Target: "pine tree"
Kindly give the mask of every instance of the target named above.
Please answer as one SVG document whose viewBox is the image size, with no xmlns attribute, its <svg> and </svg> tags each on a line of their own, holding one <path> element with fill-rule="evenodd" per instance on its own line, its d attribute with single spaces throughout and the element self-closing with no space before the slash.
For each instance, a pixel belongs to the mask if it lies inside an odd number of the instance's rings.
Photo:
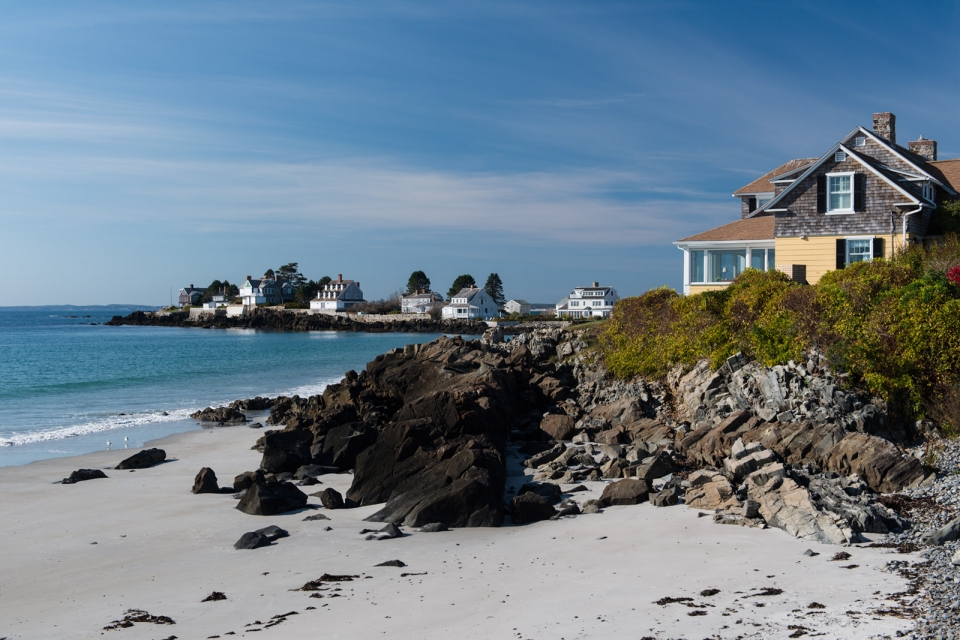
<svg viewBox="0 0 960 640">
<path fill-rule="evenodd" d="M 484 287 L 485 291 L 494 301 L 498 306 L 502 307 L 506 301 L 504 296 L 502 280 L 497 273 L 491 273 L 488 278 Z"/>
</svg>

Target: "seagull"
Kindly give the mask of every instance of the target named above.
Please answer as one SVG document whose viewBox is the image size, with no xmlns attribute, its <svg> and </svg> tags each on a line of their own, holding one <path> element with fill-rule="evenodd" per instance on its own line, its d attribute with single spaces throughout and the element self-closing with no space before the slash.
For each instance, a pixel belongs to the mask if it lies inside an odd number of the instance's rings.
<svg viewBox="0 0 960 640">
<path fill-rule="evenodd" d="M 107 442 L 108 450 L 111 446 L 112 444 L 109 440 Z"/>
</svg>

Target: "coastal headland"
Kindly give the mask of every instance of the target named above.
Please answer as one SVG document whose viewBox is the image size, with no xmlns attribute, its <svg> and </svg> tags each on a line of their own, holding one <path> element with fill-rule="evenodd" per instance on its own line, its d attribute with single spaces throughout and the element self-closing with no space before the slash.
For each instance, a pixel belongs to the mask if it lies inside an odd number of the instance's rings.
<svg viewBox="0 0 960 640">
<path fill-rule="evenodd" d="M 960 506 L 926 496 L 951 493 L 955 479 L 911 447 L 915 435 L 897 428 L 880 401 L 842 384 L 815 352 L 790 366 L 766 367 L 734 357 L 716 371 L 704 364 L 661 381 L 611 379 L 598 358 L 588 329 L 538 329 L 505 342 L 496 328 L 477 340 L 446 338 L 393 350 L 312 397 L 251 398 L 195 414 L 208 428 L 150 444 L 165 450 L 164 462 L 131 471 L 116 468 L 131 451 L 100 453 L 1 469 L 0 533 L 19 550 L 4 557 L 0 587 L 0 638 L 162 637 L 353 638 L 390 634 L 402 637 L 629 638 L 867 638 L 903 635 L 949 612 L 954 582 L 939 580 L 957 543 L 948 533 Z M 81 468 L 103 471 L 75 484 L 53 484 Z M 939 459 L 953 464 L 952 448 Z"/>
</svg>

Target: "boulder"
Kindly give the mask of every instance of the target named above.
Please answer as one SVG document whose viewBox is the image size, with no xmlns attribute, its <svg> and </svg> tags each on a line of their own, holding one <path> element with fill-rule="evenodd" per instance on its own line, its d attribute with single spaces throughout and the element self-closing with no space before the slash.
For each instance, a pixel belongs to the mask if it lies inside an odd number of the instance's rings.
<svg viewBox="0 0 960 640">
<path fill-rule="evenodd" d="M 528 492 L 533 493 L 547 499 L 551 505 L 557 504 L 561 501 L 562 491 L 559 485 L 550 483 L 537 483 L 526 483 L 521 486 L 517 493 L 518 496 Z"/>
<path fill-rule="evenodd" d="M 313 441 L 313 434 L 307 430 L 285 430 L 266 433 L 262 438 L 263 456 L 261 461 L 260 469 L 267 473 L 294 472 L 304 465 L 310 464 L 312 459 L 310 448 Z"/>
<path fill-rule="evenodd" d="M 562 455 L 568 449 L 564 444 L 558 443 L 552 448 L 534 455 L 524 461 L 524 466 L 535 469 L 556 459 Z"/>
<path fill-rule="evenodd" d="M 381 540 L 386 539 L 393 539 L 402 537 L 404 535 L 398 526 L 392 523 L 389 523 L 379 530 L 377 538 Z"/>
<path fill-rule="evenodd" d="M 245 472 L 236 476 L 233 483 L 233 487 L 234 491 L 239 492 L 248 488 L 256 482 L 266 482 L 265 475 L 262 470 L 258 470 Z"/>
<path fill-rule="evenodd" d="M 324 508 L 332 510 L 344 508 L 345 504 L 342 496 L 339 492 L 332 488 L 327 488 L 317 494 L 323 504 Z"/>
<path fill-rule="evenodd" d="M 151 467 L 161 463 L 166 459 L 166 454 L 164 450 L 156 448 L 152 448 L 143 450 L 127 458 L 117 465 L 116 470 L 142 469 Z"/>
<path fill-rule="evenodd" d="M 948 542 L 960 539 L 960 516 L 942 527 L 926 535 L 923 540 L 928 544 L 933 545 L 941 545 Z"/>
<path fill-rule="evenodd" d="M 247 489 L 236 508 L 241 511 L 252 515 L 273 515 L 305 508 L 307 501 L 307 496 L 294 485 L 288 482 L 255 482 Z"/>
<path fill-rule="evenodd" d="M 575 426 L 575 421 L 573 417 L 565 414 L 549 414 L 542 419 L 540 423 L 540 429 L 546 433 L 554 440 L 570 440 L 576 432 Z"/>
<path fill-rule="evenodd" d="M 220 426 L 232 426 L 245 424 L 248 420 L 246 416 L 238 409 L 234 407 L 227 407 L 211 408 L 209 407 L 194 413 L 189 416 L 201 422 L 210 423 L 215 423 Z"/>
<path fill-rule="evenodd" d="M 691 486 L 685 493 L 685 505 L 695 508 L 713 510 L 739 507 L 739 502 L 734 494 L 734 490 L 728 479 L 718 472 L 707 470 L 697 470 L 688 477 Z"/>
<path fill-rule="evenodd" d="M 195 494 L 208 493 L 220 493 L 220 490 L 215 472 L 207 466 L 200 470 L 196 477 L 191 491 Z"/>
<path fill-rule="evenodd" d="M 588 500 L 583 503 L 581 509 L 581 513 L 586 514 L 594 514 L 600 512 L 601 505 L 598 500 Z"/>
<path fill-rule="evenodd" d="M 628 478 L 607 485 L 604 489 L 599 502 L 601 507 L 620 505 L 634 505 L 647 501 L 649 492 L 649 487 L 646 481 L 632 478 Z"/>
<path fill-rule="evenodd" d="M 247 532 L 234 544 L 234 548 L 238 550 L 253 549 L 270 545 L 274 540 L 289 536 L 288 532 L 274 525 L 272 525 L 252 532 Z"/>
<path fill-rule="evenodd" d="M 511 518 L 516 525 L 525 524 L 549 519 L 557 513 L 550 500 L 532 492 L 526 492 L 511 499 Z"/>
<path fill-rule="evenodd" d="M 101 470 L 97 469 L 79 469 L 79 470 L 72 472 L 69 477 L 63 479 L 61 483 L 64 484 L 73 484 L 78 482 L 101 478 L 107 478 L 106 474 Z"/>
<path fill-rule="evenodd" d="M 633 475 L 639 479 L 644 480 L 649 482 L 655 479 L 661 478 L 672 473 L 677 469 L 670 456 L 664 453 L 660 453 L 656 455 L 646 458 L 637 466 Z"/>
<path fill-rule="evenodd" d="M 673 506 L 679 504 L 679 501 L 683 494 L 679 486 L 670 486 L 663 489 L 655 494 L 651 494 L 650 499 L 651 504 L 657 507 Z"/>
<path fill-rule="evenodd" d="M 427 533 L 439 532 L 448 531 L 449 529 L 446 524 L 440 522 L 435 523 L 429 523 L 422 526 L 419 529 L 420 532 Z"/>
</svg>

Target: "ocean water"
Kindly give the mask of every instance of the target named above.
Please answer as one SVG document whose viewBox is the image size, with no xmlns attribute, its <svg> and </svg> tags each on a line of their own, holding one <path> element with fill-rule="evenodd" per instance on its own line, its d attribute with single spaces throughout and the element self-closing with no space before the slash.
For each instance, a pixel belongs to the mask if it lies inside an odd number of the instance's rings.
<svg viewBox="0 0 960 640">
<path fill-rule="evenodd" d="M 328 384 L 339 381 L 347 370 L 361 370 L 369 360 L 393 348 L 436 339 L 439 334 L 317 332 L 293 333 L 247 330 L 187 329 L 155 327 L 111 327 L 98 324 L 109 320 L 114 311 L 0 311 L 0 466 L 23 464 L 37 460 L 110 449 L 137 448 L 148 440 L 201 427 L 188 415 L 202 407 L 215 406 L 246 397 L 321 393 Z"/>
</svg>

